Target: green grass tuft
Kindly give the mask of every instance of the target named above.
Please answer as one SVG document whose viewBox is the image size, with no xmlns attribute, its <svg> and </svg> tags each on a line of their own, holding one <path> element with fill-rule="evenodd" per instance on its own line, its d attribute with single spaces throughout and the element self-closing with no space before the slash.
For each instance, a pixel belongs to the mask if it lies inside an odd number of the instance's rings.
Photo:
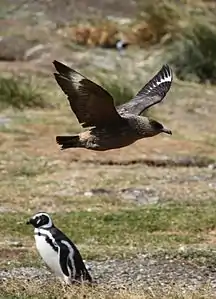
<svg viewBox="0 0 216 299">
<path fill-rule="evenodd" d="M 216 8 L 210 2 L 205 4 L 201 1 L 187 3 L 183 3 L 180 1 L 170 1 L 166 0 L 160 1 L 147 1 L 139 1 L 140 11 L 138 19 L 147 23 L 148 30 L 151 32 L 151 37 L 152 43 L 160 44 L 160 48 L 164 44 L 168 45 L 168 49 L 166 49 L 166 61 L 174 66 L 177 77 L 183 80 L 196 81 L 203 83 L 207 82 L 216 83 L 216 23 L 215 18 Z M 143 34 L 143 40 L 145 40 L 146 30 L 140 32 L 140 44 L 142 44 L 142 32 Z"/>
<path fill-rule="evenodd" d="M 118 81 L 117 78 L 115 81 L 114 79 L 110 80 L 105 79 L 107 80 L 100 79 L 100 83 L 103 88 L 107 90 L 113 97 L 115 101 L 115 106 L 120 105 L 127 102 L 135 96 L 134 91 L 131 87 L 130 85 L 126 85 L 125 83 L 121 82 L 123 80 Z"/>
<path fill-rule="evenodd" d="M 149 246 L 153 248 L 159 244 L 161 248 L 169 248 L 177 246 L 181 244 L 194 244 L 204 241 L 207 232 L 216 229 L 216 220 L 215 216 L 216 210 L 216 202 L 203 202 L 196 205 L 189 204 L 185 205 L 178 204 L 154 205 L 149 207 L 137 208 L 124 211 L 101 213 L 103 212 L 87 212 L 83 211 L 66 213 L 65 214 L 59 213 L 53 214 L 52 217 L 57 226 L 75 241 L 75 243 L 84 244 L 89 258 L 93 258 L 103 256 L 107 249 L 110 256 L 120 254 L 121 248 L 125 248 L 124 255 L 127 255 L 127 250 L 131 254 L 130 248 L 133 248 L 134 253 L 144 250 Z M 0 225 L 5 236 L 10 235 L 14 237 L 32 237 L 32 228 L 24 224 L 30 215 L 24 214 L 8 214 L 0 216 Z M 102 251 L 95 252 L 95 246 L 101 246 Z"/>
<path fill-rule="evenodd" d="M 35 86 L 30 78 L 26 79 L 14 76 L 10 77 L 4 77 L 0 76 L 0 110 L 8 107 L 12 107 L 22 109 L 26 107 L 29 108 L 33 107 L 37 108 L 41 108 L 49 106 L 45 101 L 44 95 L 42 93 L 39 86 Z"/>
<path fill-rule="evenodd" d="M 146 44 L 146 34 L 147 28 L 151 38 L 151 44 L 160 43 L 163 38 L 167 35 L 166 41 L 171 41 L 174 37 L 176 33 L 179 29 L 179 21 L 181 20 L 183 11 L 184 11 L 184 7 L 181 7 L 177 1 L 158 0 L 154 1 L 148 0 L 146 1 L 138 1 L 139 9 L 138 20 L 142 22 L 143 21 L 147 23 L 147 27 L 140 31 L 139 36 L 139 42 L 142 46 L 143 43 Z"/>
<path fill-rule="evenodd" d="M 208 82 L 212 83 L 216 83 L 216 24 L 211 24 L 210 20 L 203 18 L 196 18 L 196 19 L 191 21 L 191 22 L 182 32 L 179 36 L 178 40 L 173 43 L 169 48 L 169 63 L 173 65 L 175 69 L 176 74 L 180 79 L 184 80 L 193 81 L 197 81 L 203 83 Z"/>
</svg>

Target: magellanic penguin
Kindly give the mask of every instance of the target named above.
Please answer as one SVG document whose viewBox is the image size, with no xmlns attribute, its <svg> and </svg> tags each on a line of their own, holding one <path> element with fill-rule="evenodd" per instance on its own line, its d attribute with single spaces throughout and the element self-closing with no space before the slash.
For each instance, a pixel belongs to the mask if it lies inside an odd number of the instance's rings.
<svg viewBox="0 0 216 299">
<path fill-rule="evenodd" d="M 115 107 L 113 97 L 103 88 L 85 77 L 71 68 L 55 60 L 53 63 L 57 72 L 53 74 L 58 84 L 67 96 L 71 108 L 83 128 L 89 127 L 89 129 L 77 135 L 69 136 L 56 136 L 57 143 L 61 145 L 61 149 L 76 148 L 84 148 L 99 151 L 104 151 L 124 147 L 129 145 L 140 139 L 156 136 L 161 133 L 172 134 L 171 130 L 164 127 L 162 124 L 155 120 L 141 115 L 141 113 L 150 107 L 162 101 L 162 100 L 170 89 L 173 77 L 171 69 L 168 65 L 164 65 L 156 75 L 128 102 L 119 106 Z"/>
<path fill-rule="evenodd" d="M 31 217 L 26 223 L 34 226 L 34 232 L 36 247 L 39 253 L 46 264 L 56 275 L 58 277 L 67 284 L 78 283 L 86 281 L 92 284 L 92 278 L 89 273 L 84 263 L 80 253 L 77 248 L 67 236 L 62 232 L 54 225 L 50 216 L 46 213 L 40 212 Z"/>
</svg>

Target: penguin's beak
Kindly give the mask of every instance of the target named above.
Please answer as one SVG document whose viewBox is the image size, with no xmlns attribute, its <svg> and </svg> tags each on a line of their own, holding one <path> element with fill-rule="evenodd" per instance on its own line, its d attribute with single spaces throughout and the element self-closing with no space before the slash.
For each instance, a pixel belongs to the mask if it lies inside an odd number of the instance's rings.
<svg viewBox="0 0 216 299">
<path fill-rule="evenodd" d="M 27 221 L 26 222 L 27 225 L 32 224 L 32 219 L 30 219 Z"/>
<path fill-rule="evenodd" d="M 166 128 L 164 128 L 163 127 L 162 132 L 167 134 L 172 135 L 172 131 Z"/>
</svg>

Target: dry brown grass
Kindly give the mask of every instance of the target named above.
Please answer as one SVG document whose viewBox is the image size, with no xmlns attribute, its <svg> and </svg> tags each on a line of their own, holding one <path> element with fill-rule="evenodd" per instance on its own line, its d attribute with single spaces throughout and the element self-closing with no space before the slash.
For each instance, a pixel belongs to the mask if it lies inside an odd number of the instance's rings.
<svg viewBox="0 0 216 299">
<path fill-rule="evenodd" d="M 184 1 L 184 3 L 176 1 L 158 0 L 153 2 L 148 0 L 146 1 L 137 1 L 137 15 L 133 20 L 123 21 L 116 19 L 112 19 L 110 20 L 103 17 L 91 18 L 84 21 L 81 18 L 80 23 L 74 22 L 71 24 L 67 24 L 56 31 L 59 35 L 65 37 L 73 42 L 90 47 L 100 46 L 105 47 L 115 47 L 116 42 L 120 37 L 131 44 L 138 45 L 145 48 L 151 45 L 155 45 L 169 41 L 169 42 L 175 40 L 187 27 L 187 30 L 192 27 L 191 22 L 195 16 L 203 15 L 207 20 L 211 15 L 210 11 L 214 11 L 215 7 L 213 1 Z"/>
<path fill-rule="evenodd" d="M 167 293 L 162 290 L 159 286 L 156 290 L 149 289 L 141 291 L 127 290 L 121 289 L 121 286 L 119 286 L 119 290 L 112 289 L 112 286 L 100 286 L 91 288 L 86 286 L 81 287 L 65 287 L 63 290 L 58 282 L 52 285 L 52 288 L 44 283 L 39 282 L 35 281 L 23 281 L 22 291 L 20 287 L 18 280 L 11 280 L 1 285 L 3 291 L 4 289 L 5 298 L 9 298 L 6 294 L 14 294 L 15 298 L 20 298 L 22 295 L 25 298 L 54 298 L 61 299 L 59 298 L 72 299 L 81 299 L 85 298 L 92 299 L 151 299 L 155 298 L 168 299 L 212 299 L 215 297 L 209 291 L 207 286 L 200 290 L 196 292 L 186 292 L 183 294 L 179 289 L 175 287 Z"/>
</svg>

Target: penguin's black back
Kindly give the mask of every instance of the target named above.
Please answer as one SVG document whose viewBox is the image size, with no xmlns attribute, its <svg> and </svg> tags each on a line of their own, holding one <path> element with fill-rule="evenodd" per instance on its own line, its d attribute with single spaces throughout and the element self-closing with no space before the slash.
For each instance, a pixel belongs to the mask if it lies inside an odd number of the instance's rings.
<svg viewBox="0 0 216 299">
<path fill-rule="evenodd" d="M 57 243 L 59 243 L 63 240 L 69 243 L 73 249 L 74 251 L 74 262 L 76 270 L 76 279 L 79 280 L 82 276 L 83 280 L 87 280 L 90 282 L 92 282 L 92 278 L 87 269 L 84 263 L 81 255 L 78 249 L 74 243 L 60 230 L 53 225 L 53 226 L 54 227 L 50 228 L 50 232 Z"/>
</svg>

